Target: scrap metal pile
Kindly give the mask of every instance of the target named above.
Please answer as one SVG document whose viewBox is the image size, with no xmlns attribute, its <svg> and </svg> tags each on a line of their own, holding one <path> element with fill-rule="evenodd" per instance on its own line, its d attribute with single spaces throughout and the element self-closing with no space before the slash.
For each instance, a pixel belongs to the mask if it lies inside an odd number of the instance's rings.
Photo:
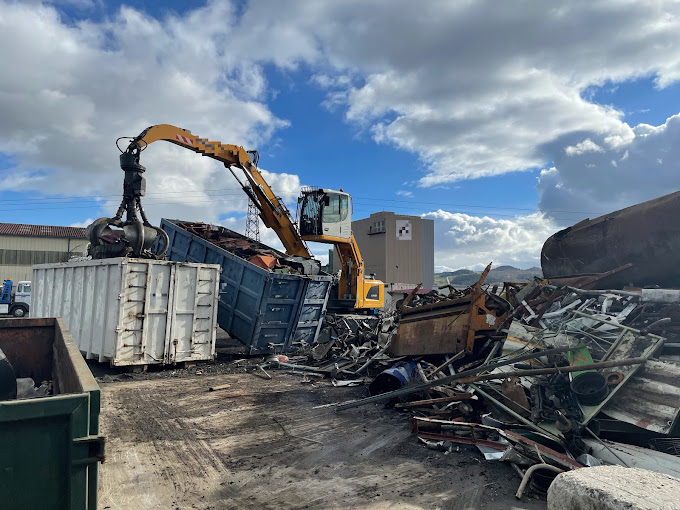
<svg viewBox="0 0 680 510">
<path fill-rule="evenodd" d="M 659 289 L 591 290 L 549 284 L 538 280 L 525 284 L 506 284 L 501 288 L 482 285 L 490 266 L 475 285 L 462 291 L 451 288 L 448 296 L 431 293 L 417 297 L 415 290 L 394 312 L 378 317 L 329 316 L 315 347 L 298 358 L 305 370 L 329 376 L 335 385 L 366 384 L 370 397 L 334 405 L 337 411 L 380 402 L 409 413 L 411 430 L 427 447 L 450 452 L 457 451 L 457 444 L 474 444 L 488 460 L 510 461 L 523 478 L 517 497 L 521 496 L 530 479 L 534 490 L 545 491 L 558 472 L 605 463 L 644 468 L 680 477 L 680 326 L 680 291 Z M 301 365 L 289 362 L 280 368 L 294 368 Z"/>
<path fill-rule="evenodd" d="M 297 256 L 288 255 L 257 241 L 248 238 L 236 232 L 224 227 L 198 222 L 177 222 L 178 226 L 192 234 L 204 239 L 217 246 L 226 250 L 234 255 L 268 271 L 289 274 L 311 275 L 319 274 L 319 266 L 318 261 Z"/>
</svg>

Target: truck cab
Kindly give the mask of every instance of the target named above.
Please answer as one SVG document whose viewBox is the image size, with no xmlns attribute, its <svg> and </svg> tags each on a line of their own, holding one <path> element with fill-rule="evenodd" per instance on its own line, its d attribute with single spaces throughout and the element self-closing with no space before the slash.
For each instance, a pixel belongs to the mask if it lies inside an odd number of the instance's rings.
<svg viewBox="0 0 680 510">
<path fill-rule="evenodd" d="M 14 288 L 13 280 L 5 280 L 0 291 L 0 314 L 5 315 L 11 315 L 15 317 L 23 317 L 28 315 L 30 309 L 31 297 L 31 281 L 19 281 Z"/>
</svg>

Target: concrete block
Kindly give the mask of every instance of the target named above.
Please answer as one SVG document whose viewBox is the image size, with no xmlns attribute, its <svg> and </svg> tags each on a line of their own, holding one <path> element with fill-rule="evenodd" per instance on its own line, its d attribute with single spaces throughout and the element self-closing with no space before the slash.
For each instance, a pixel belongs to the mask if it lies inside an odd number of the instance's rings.
<svg viewBox="0 0 680 510">
<path fill-rule="evenodd" d="M 667 475 L 636 468 L 626 468 L 618 466 L 599 466 L 579 469 L 559 474 L 549 488 L 547 500 L 549 510 L 680 510 L 680 479 Z"/>
</svg>

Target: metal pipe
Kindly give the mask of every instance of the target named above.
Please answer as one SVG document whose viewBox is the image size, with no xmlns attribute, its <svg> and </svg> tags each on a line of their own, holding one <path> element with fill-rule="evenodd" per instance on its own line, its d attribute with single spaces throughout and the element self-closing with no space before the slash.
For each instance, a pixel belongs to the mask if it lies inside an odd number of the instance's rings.
<svg viewBox="0 0 680 510">
<path fill-rule="evenodd" d="M 570 313 L 602 323 L 606 324 L 611 325 L 617 328 L 635 333 L 635 334 L 640 335 L 641 331 L 637 329 L 626 326 L 609 320 L 596 317 L 591 314 L 586 313 L 576 310 L 572 310 L 568 313 Z"/>
<path fill-rule="evenodd" d="M 539 369 L 523 370 L 519 370 L 512 372 L 508 372 L 497 374 L 490 374 L 465 377 L 458 380 L 459 384 L 464 384 L 489 380 L 498 379 L 504 379 L 510 376 L 517 377 L 542 375 L 558 373 L 565 373 L 623 366 L 626 365 L 636 365 L 644 363 L 647 359 L 645 358 L 630 358 L 628 359 L 607 361 L 603 362 L 563 367 L 552 367 Z"/>
<path fill-rule="evenodd" d="M 622 465 L 626 467 L 626 468 L 630 468 L 631 466 L 626 463 L 616 452 L 607 445 L 593 432 L 587 427 L 585 427 L 585 430 L 598 442 L 623 464 Z"/>
<path fill-rule="evenodd" d="M 461 358 L 467 353 L 463 350 L 454 355 L 453 357 L 449 359 L 447 355 L 446 360 L 442 365 L 441 365 L 434 370 L 430 375 L 431 377 L 437 374 L 450 365 Z"/>
<path fill-rule="evenodd" d="M 640 297 L 642 293 L 633 291 L 611 290 L 580 289 L 572 286 L 557 286 L 549 284 L 543 286 L 554 290 L 560 288 L 566 288 L 571 291 L 580 294 L 592 294 L 596 295 L 605 294 L 614 294 L 629 297 Z"/>
<path fill-rule="evenodd" d="M 522 479 L 521 483 L 515 496 L 517 499 L 521 499 L 523 493 L 527 485 L 532 474 L 537 470 L 542 469 L 546 469 L 554 472 L 558 474 L 564 472 L 564 470 L 549 464 L 542 463 L 533 465 L 526 470 Z"/>
<path fill-rule="evenodd" d="M 329 374 L 331 371 L 308 366 L 276 361 L 272 361 L 267 363 L 275 367 L 284 368 L 302 371 L 307 372 L 314 372 L 324 374 Z"/>
<path fill-rule="evenodd" d="M 496 341 L 496 342 L 489 353 L 484 363 L 485 364 L 489 363 L 490 360 L 494 358 L 498 351 L 504 343 L 505 340 L 501 341 Z"/>
<path fill-rule="evenodd" d="M 355 374 L 360 374 L 366 369 L 380 356 L 386 352 L 389 347 L 391 343 L 392 336 L 390 335 L 387 340 L 385 344 L 377 353 L 364 363 L 360 368 L 355 371 Z"/>
</svg>

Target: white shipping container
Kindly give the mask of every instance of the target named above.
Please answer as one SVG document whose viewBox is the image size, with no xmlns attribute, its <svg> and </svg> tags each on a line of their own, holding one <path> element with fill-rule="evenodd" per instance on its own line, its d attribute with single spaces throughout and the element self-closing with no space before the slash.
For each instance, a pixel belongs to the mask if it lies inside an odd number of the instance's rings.
<svg viewBox="0 0 680 510">
<path fill-rule="evenodd" d="M 89 359 L 97 359 L 115 366 L 158 364 L 214 359 L 215 350 L 220 265 L 123 258 L 112 258 L 33 266 L 33 304 L 30 317 L 62 317 L 80 350 Z"/>
</svg>

